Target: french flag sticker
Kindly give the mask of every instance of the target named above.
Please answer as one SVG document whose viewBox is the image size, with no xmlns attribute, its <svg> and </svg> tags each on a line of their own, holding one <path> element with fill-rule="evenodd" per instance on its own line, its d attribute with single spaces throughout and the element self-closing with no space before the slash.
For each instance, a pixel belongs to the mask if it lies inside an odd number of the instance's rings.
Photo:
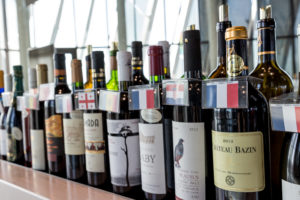
<svg viewBox="0 0 300 200">
<path fill-rule="evenodd" d="M 136 90 L 132 90 L 131 92 L 132 110 L 150 109 L 154 109 L 155 107 L 155 89 L 140 89 Z"/>
<path fill-rule="evenodd" d="M 208 108 L 239 108 L 239 85 L 238 81 L 233 81 L 235 82 L 222 82 L 212 83 L 207 83 L 206 87 L 205 102 L 206 103 L 205 107 Z"/>
<path fill-rule="evenodd" d="M 300 132 L 300 105 L 280 105 L 282 104 L 276 105 L 276 104 L 270 106 L 271 114 L 272 125 L 272 129 L 275 131 L 295 132 Z"/>
</svg>

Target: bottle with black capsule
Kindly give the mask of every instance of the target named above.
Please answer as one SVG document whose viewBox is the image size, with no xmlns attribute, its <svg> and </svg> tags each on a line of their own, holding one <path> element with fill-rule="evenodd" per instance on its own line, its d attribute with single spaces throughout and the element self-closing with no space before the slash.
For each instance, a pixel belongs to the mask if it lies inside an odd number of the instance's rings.
<svg viewBox="0 0 300 200">
<path fill-rule="evenodd" d="M 132 84 L 135 85 L 139 85 L 148 84 L 149 82 L 145 77 L 143 71 L 143 47 L 142 42 L 138 41 L 133 41 L 131 45 L 132 51 L 132 57 L 131 66 L 132 68 L 131 72 L 131 76 Z"/>
</svg>

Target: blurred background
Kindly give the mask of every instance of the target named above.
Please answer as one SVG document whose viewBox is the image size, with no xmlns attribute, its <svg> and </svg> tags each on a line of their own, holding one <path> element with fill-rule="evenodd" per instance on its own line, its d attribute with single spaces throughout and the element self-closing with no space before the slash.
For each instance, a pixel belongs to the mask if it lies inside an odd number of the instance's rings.
<svg viewBox="0 0 300 200">
<path fill-rule="evenodd" d="M 171 44 L 170 51 L 170 66 L 173 77 L 180 77 L 183 73 L 183 52 L 181 44 L 182 32 L 191 24 L 195 24 L 197 29 L 201 32 L 202 64 L 203 73 L 207 75 L 216 66 L 217 54 L 216 24 L 218 20 L 218 6 L 226 2 L 229 6 L 229 17 L 232 22 L 233 26 L 247 26 L 249 40 L 248 44 L 249 64 L 251 69 L 257 65 L 257 36 L 256 23 L 259 13 L 259 8 L 269 4 L 272 5 L 273 16 L 277 24 L 276 32 L 277 36 L 277 63 L 292 76 L 298 72 L 298 47 L 296 29 L 300 20 L 299 11 L 299 0 L 185 0 L 0 0 L 0 67 L 9 73 L 13 65 L 20 64 L 26 67 L 34 67 L 38 63 L 47 63 L 49 67 L 48 77 L 53 81 L 52 56 L 54 51 L 67 53 L 67 73 L 70 74 L 70 65 L 72 57 L 82 60 L 85 68 L 84 58 L 87 53 L 86 45 L 92 45 L 94 50 L 102 50 L 105 54 L 107 80 L 109 80 L 109 51 L 112 41 L 118 41 L 120 50 L 131 50 L 130 46 L 132 41 L 137 40 L 142 41 L 144 45 L 144 74 L 148 76 L 148 65 L 147 46 L 155 44 L 161 40 L 167 40 Z M 27 88 L 27 70 L 24 70 L 24 78 L 25 88 Z M 70 83 L 70 75 L 67 82 Z M 86 73 L 83 69 L 84 77 Z"/>
</svg>

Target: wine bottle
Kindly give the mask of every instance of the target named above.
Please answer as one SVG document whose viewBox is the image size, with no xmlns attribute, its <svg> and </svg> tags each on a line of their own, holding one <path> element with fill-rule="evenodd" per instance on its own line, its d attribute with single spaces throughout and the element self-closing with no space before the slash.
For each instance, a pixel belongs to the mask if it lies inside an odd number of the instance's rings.
<svg viewBox="0 0 300 200">
<path fill-rule="evenodd" d="M 164 77 L 165 79 L 169 79 L 171 78 L 170 71 L 170 63 L 169 52 L 170 46 L 168 41 L 159 41 L 158 44 L 160 46 L 162 46 L 163 50 L 163 63 Z"/>
<path fill-rule="evenodd" d="M 174 106 L 173 119 L 172 123 L 173 131 L 173 146 L 174 158 L 173 162 L 174 166 L 175 182 L 175 194 L 177 199 L 213 199 L 212 191 L 208 190 L 211 183 L 209 182 L 212 178 L 208 165 L 210 156 L 208 156 L 212 148 L 208 145 L 210 140 L 206 141 L 209 135 L 205 136 L 205 130 L 211 130 L 205 126 L 205 119 L 209 121 L 209 114 L 206 114 L 204 110 L 201 109 L 201 104 L 194 104 L 194 98 L 189 98 L 189 106 Z M 198 82 L 190 81 L 189 88 L 190 97 L 196 96 L 200 97 L 199 82 L 203 77 L 201 69 L 201 61 L 200 57 L 201 53 L 200 42 L 200 31 L 195 29 L 195 25 L 191 25 L 190 30 L 188 30 L 183 33 L 184 48 L 184 77 L 198 79 Z"/>
<path fill-rule="evenodd" d="M 47 148 L 47 152 L 49 173 L 58 176 L 65 177 L 66 171 L 65 161 L 64 146 L 63 125 L 62 118 L 62 114 L 56 113 L 55 104 L 55 100 L 47 100 L 44 104 L 45 123 L 45 127 Z M 65 54 L 54 54 L 54 63 L 55 85 L 55 89 L 54 87 L 55 94 L 63 94 L 71 92 L 67 84 L 66 79 Z"/>
<path fill-rule="evenodd" d="M 210 75 L 209 74 L 209 78 L 226 78 L 227 74 L 226 63 L 226 48 L 225 33 L 226 29 L 232 26 L 228 16 L 228 6 L 227 4 L 223 4 L 219 6 L 219 21 L 216 26 L 218 41 L 218 54 L 217 63 L 218 65 L 216 69 L 212 71 Z"/>
<path fill-rule="evenodd" d="M 143 54 L 142 50 L 143 50 L 142 42 L 138 41 L 133 41 L 131 45 L 132 51 L 132 59 L 131 66 L 132 64 L 131 76 L 131 80 L 133 85 L 139 85 L 148 84 L 149 82 L 145 77 L 143 73 Z"/>
<path fill-rule="evenodd" d="M 24 91 L 23 86 L 23 79 L 22 66 L 18 65 L 15 66 L 13 66 L 14 74 L 14 79 L 13 98 L 11 106 L 9 108 L 6 121 L 7 141 L 7 160 L 21 165 L 24 165 L 23 138 L 22 129 L 22 117 L 21 112 L 17 110 L 17 98 L 18 96 L 22 96 Z"/>
<path fill-rule="evenodd" d="M 118 89 L 118 79 L 117 62 L 116 55 L 118 50 L 116 41 L 115 43 L 114 41 L 112 44 L 112 49 L 110 51 L 110 63 L 111 77 L 107 84 L 106 83 L 106 88 L 109 90 L 113 90 L 117 91 Z"/>
<path fill-rule="evenodd" d="M 9 107 L 5 106 L 4 107 L 4 112 L 1 113 L 0 120 L 0 125 L 1 149 L 1 159 L 6 160 L 7 158 L 7 137 L 6 124 L 6 120 Z M 4 76 L 5 82 L 5 92 L 12 92 L 12 76 L 9 74 L 8 74 Z"/>
<path fill-rule="evenodd" d="M 47 164 L 46 143 L 45 134 L 44 127 L 45 129 L 44 114 L 44 102 L 39 102 L 39 110 L 31 110 L 30 113 L 30 131 L 31 145 L 32 163 L 32 167 L 33 169 L 46 172 L 48 168 Z M 48 69 L 46 64 L 38 64 L 36 67 L 36 74 L 31 74 L 30 81 L 34 75 L 36 77 L 32 79 L 37 79 L 37 83 L 36 88 L 40 86 L 40 84 L 43 84 L 48 83 L 48 79 L 47 75 Z M 34 87 L 31 88 L 35 89 Z"/>
<path fill-rule="evenodd" d="M 213 122 L 212 134 L 214 181 L 216 188 L 216 196 L 217 200 L 233 199 L 248 200 L 271 199 L 270 193 L 269 168 L 269 146 L 268 105 L 264 96 L 248 82 L 248 108 L 238 109 L 231 108 L 223 109 L 217 108 L 213 110 Z M 233 80 L 239 76 L 247 76 L 248 72 L 247 53 L 247 31 L 245 27 L 241 26 L 236 26 L 227 29 L 225 34 L 227 59 L 227 76 Z"/>
<path fill-rule="evenodd" d="M 86 157 L 86 165 L 88 184 L 97 187 L 107 188 L 107 184 L 109 179 L 109 168 L 108 163 L 109 163 L 107 154 L 108 150 L 106 131 L 106 113 L 98 110 L 88 110 L 83 113 L 84 125 L 85 153 Z M 102 51 L 93 51 L 92 54 L 92 67 L 93 85 L 93 89 L 105 89 L 106 86 L 105 81 L 104 55 Z"/>
<path fill-rule="evenodd" d="M 89 45 L 87 46 L 88 54 L 85 58 L 86 62 L 86 67 L 87 81 L 84 85 L 84 89 L 92 89 L 93 87 L 92 69 L 91 68 L 91 57 L 92 47 L 93 46 Z"/>
<path fill-rule="evenodd" d="M 85 153 L 84 135 L 83 120 L 83 112 L 80 110 L 75 110 L 68 113 L 64 113 L 63 116 L 64 141 L 65 152 L 66 158 L 66 166 L 67 178 L 76 181 L 84 183 L 86 178 Z M 72 89 L 74 94 L 78 90 L 83 89 L 83 84 L 82 69 L 81 61 L 76 59 L 71 60 L 72 82 Z"/>
<path fill-rule="evenodd" d="M 293 87 L 291 79 L 287 73 L 280 67 L 278 65 L 276 60 L 275 33 L 275 21 L 272 17 L 271 7 L 270 5 L 265 8 L 260 8 L 260 19 L 257 23 L 258 35 L 258 64 L 255 69 L 251 72 L 251 76 L 259 78 L 263 80 L 262 84 L 258 85 L 258 89 L 262 92 L 268 101 L 272 97 L 278 96 L 285 93 L 291 92 L 293 91 Z M 276 197 L 280 198 L 281 194 L 280 185 L 281 185 L 280 176 L 280 156 L 282 148 L 284 137 L 284 132 L 275 131 L 271 131 L 270 135 L 271 153 L 271 168 L 272 190 L 273 197 L 276 198 Z"/>
<path fill-rule="evenodd" d="M 163 120 L 163 115 L 162 109 L 144 109 L 140 111 L 140 121 L 139 125 L 140 143 L 141 171 L 142 184 L 142 188 L 145 194 L 145 198 L 149 200 L 158 200 L 167 198 L 166 171 L 164 145 Z M 150 46 L 148 50 L 149 60 L 150 66 L 150 84 L 154 85 L 161 83 L 164 78 L 163 57 L 163 48 L 160 46 Z"/>
<path fill-rule="evenodd" d="M 139 115 L 137 111 L 128 111 L 128 87 L 130 84 L 130 77 L 128 71 L 127 72 L 131 56 L 128 52 L 120 51 L 122 52 L 118 52 L 118 65 L 119 71 L 118 75 L 119 79 L 119 85 L 121 94 L 120 97 L 120 113 L 107 112 L 107 129 L 108 135 L 109 155 L 110 167 L 111 181 L 114 193 L 118 193 L 131 198 L 140 199 L 139 195 L 141 192 L 140 188 L 141 184 L 140 158 L 139 151 L 139 136 L 138 129 Z"/>
</svg>

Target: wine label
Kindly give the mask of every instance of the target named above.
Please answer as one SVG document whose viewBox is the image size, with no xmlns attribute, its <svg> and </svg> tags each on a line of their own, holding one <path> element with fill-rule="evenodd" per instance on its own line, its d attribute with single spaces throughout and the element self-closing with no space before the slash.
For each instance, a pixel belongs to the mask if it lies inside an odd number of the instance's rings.
<svg viewBox="0 0 300 200">
<path fill-rule="evenodd" d="M 165 163 L 163 137 L 163 124 L 149 124 L 139 123 L 140 152 L 141 160 L 141 169 L 142 187 L 143 191 L 154 194 L 166 194 L 166 184 Z"/>
<path fill-rule="evenodd" d="M 85 144 L 86 166 L 86 170 L 89 172 L 96 172 L 98 173 L 105 172 L 105 164 L 104 160 L 105 150 L 105 143 L 103 133 L 103 128 L 102 113 L 85 113 L 83 114 L 84 126 L 84 134 Z"/>
<path fill-rule="evenodd" d="M 124 186 L 126 187 L 140 185 L 141 183 L 140 155 L 139 152 L 139 142 L 138 127 L 139 119 L 117 120 L 111 120 L 107 119 L 107 130 L 109 134 L 108 138 L 109 146 L 109 155 L 110 165 L 111 179 L 111 183 L 118 186 Z"/>
<path fill-rule="evenodd" d="M 82 115 L 82 111 L 73 111 L 70 113 L 71 119 L 63 119 L 64 138 L 64 142 L 65 154 L 68 155 L 81 155 L 85 154 L 84 132 L 83 119 Z"/>
<path fill-rule="evenodd" d="M 57 156 L 59 155 L 63 155 L 64 153 L 64 146 L 62 124 L 62 115 L 58 114 L 50 116 L 48 119 L 45 120 L 46 134 L 47 148 L 48 156 L 48 160 L 53 162 L 57 161 Z"/>
<path fill-rule="evenodd" d="M 261 132 L 237 132 L 233 133 L 212 131 L 213 156 L 214 174 L 214 184 L 219 188 L 226 190 L 237 192 L 256 192 L 264 190 L 265 186 L 264 160 L 263 135 Z"/>
<path fill-rule="evenodd" d="M 300 198 L 300 185 L 298 184 L 291 183 L 286 181 L 282 179 L 282 200 L 299 200 Z"/>
<path fill-rule="evenodd" d="M 178 122 L 172 121 L 173 131 L 173 141 L 174 163 L 175 182 L 175 186 L 176 198 L 181 199 L 197 200 L 206 198 L 205 173 L 205 138 L 204 123 L 194 123 Z"/>
<path fill-rule="evenodd" d="M 32 168 L 38 170 L 44 170 L 46 169 L 45 162 L 46 160 L 45 155 L 44 136 L 44 131 L 43 129 L 37 130 L 31 129 L 30 132 L 31 140 L 31 144 L 32 162 Z"/>
<path fill-rule="evenodd" d="M 7 133 L 5 129 L 0 129 L 0 135 L 1 145 L 0 143 L 1 147 L 1 155 L 5 155 L 6 157 L 7 153 Z"/>
<path fill-rule="evenodd" d="M 160 121 L 161 121 L 162 117 L 162 115 L 159 110 L 153 109 L 143 109 L 145 110 L 141 110 L 141 113 L 142 119 L 149 123 L 156 123 Z"/>
<path fill-rule="evenodd" d="M 18 127 L 13 127 L 12 130 L 12 137 L 17 140 L 20 141 L 21 141 L 23 137 L 21 129 Z"/>
</svg>

